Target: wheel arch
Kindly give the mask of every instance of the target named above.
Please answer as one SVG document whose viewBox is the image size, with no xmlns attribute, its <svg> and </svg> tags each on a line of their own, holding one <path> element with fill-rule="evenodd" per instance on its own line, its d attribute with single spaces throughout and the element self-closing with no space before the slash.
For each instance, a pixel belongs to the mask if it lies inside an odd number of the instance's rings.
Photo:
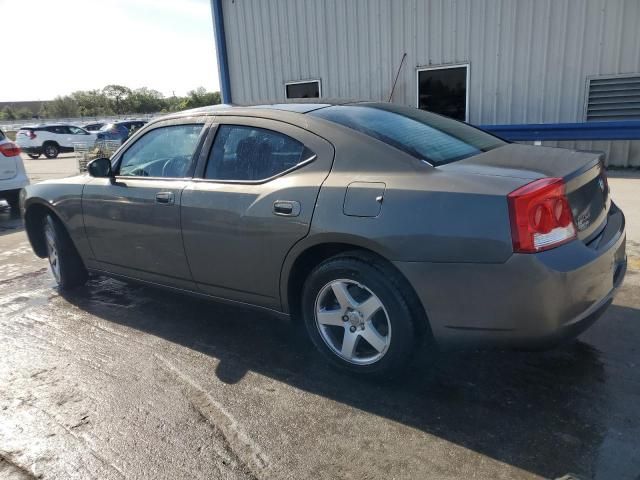
<svg viewBox="0 0 640 480">
<path fill-rule="evenodd" d="M 46 242 L 44 236 L 44 218 L 48 215 L 53 215 L 59 220 L 68 232 L 68 228 L 64 219 L 49 203 L 42 199 L 36 198 L 31 198 L 25 206 L 24 219 L 26 233 L 33 250 L 38 257 L 43 258 L 47 257 L 47 251 Z"/>
<path fill-rule="evenodd" d="M 388 268 L 393 270 L 401 281 L 403 290 L 407 295 L 410 306 L 419 319 L 416 326 L 420 334 L 431 331 L 425 308 L 411 284 L 405 276 L 386 256 L 384 250 L 374 243 L 367 239 L 348 235 L 328 238 L 321 236 L 301 242 L 292 249 L 286 259 L 282 269 L 280 289 L 281 293 L 282 309 L 293 318 L 299 317 L 301 297 L 304 282 L 312 270 L 322 262 L 333 256 L 348 252 L 358 252 L 361 257 L 369 257 L 384 264 Z"/>
</svg>

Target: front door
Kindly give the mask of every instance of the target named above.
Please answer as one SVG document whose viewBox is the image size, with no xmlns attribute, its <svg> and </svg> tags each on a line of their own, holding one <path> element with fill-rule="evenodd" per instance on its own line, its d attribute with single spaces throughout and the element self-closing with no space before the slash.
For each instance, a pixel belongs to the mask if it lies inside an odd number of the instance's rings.
<svg viewBox="0 0 640 480">
<path fill-rule="evenodd" d="M 216 118 L 219 123 L 201 178 L 195 178 L 184 191 L 182 197 L 182 223 L 185 248 L 194 280 L 202 292 L 212 295 L 275 309 L 280 309 L 279 281 L 282 264 L 290 248 L 308 233 L 318 192 L 332 165 L 334 152 L 330 143 L 307 131 L 289 124 L 271 120 L 225 116 Z"/>
<path fill-rule="evenodd" d="M 163 122 L 143 134 L 113 161 L 116 174 L 115 180 L 94 178 L 85 186 L 82 200 L 86 232 L 95 258 L 95 268 L 144 280 L 172 285 L 181 288 L 194 288 L 182 243 L 180 223 L 180 203 L 182 192 L 192 175 L 195 156 L 205 132 L 203 119 L 189 123 Z"/>
</svg>

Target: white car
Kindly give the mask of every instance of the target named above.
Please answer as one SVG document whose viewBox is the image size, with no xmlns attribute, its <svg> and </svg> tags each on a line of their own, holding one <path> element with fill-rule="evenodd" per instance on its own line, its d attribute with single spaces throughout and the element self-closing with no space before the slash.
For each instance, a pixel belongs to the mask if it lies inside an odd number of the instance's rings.
<svg viewBox="0 0 640 480">
<path fill-rule="evenodd" d="M 26 126 L 21 127 L 16 136 L 16 142 L 24 152 L 32 158 L 36 159 L 42 154 L 51 159 L 57 157 L 59 153 L 70 152 L 74 152 L 74 144 L 83 144 L 90 149 L 95 145 L 96 139 L 96 134 L 87 131 L 79 127 L 63 124 L 42 124 L 44 125 Z"/>
<path fill-rule="evenodd" d="M 19 197 L 19 193 L 21 189 L 29 184 L 29 182 L 20 153 L 20 148 L 14 143 L 8 140 L 0 129 L 0 198 L 5 199 L 14 210 L 18 210 Z"/>
</svg>

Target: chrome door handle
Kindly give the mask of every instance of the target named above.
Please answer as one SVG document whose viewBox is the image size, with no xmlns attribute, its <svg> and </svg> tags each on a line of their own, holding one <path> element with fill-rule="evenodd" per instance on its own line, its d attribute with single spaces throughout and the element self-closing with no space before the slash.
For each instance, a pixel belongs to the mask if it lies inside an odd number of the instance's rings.
<svg viewBox="0 0 640 480">
<path fill-rule="evenodd" d="M 174 202 L 174 196 L 173 192 L 168 191 L 170 192 L 158 192 L 155 197 L 155 199 L 157 203 L 166 204 L 173 204 Z"/>
<path fill-rule="evenodd" d="M 284 216 L 299 216 L 301 209 L 300 203 L 296 201 L 276 200 L 273 205 L 273 211 L 275 215 Z"/>
</svg>

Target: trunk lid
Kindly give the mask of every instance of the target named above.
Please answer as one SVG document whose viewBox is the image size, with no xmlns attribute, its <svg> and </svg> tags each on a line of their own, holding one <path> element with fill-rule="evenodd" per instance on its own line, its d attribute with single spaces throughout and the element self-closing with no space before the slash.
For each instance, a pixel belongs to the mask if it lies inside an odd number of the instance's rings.
<svg viewBox="0 0 640 480">
<path fill-rule="evenodd" d="M 491 151 L 438 167 L 441 170 L 484 176 L 502 176 L 522 179 L 522 185 L 540 178 L 549 177 L 563 178 L 566 185 L 566 192 L 575 222 L 578 238 L 587 243 L 599 234 L 606 225 L 607 214 L 610 207 L 609 191 L 604 168 L 604 154 L 599 152 L 577 151 L 568 149 L 510 144 Z"/>
</svg>

